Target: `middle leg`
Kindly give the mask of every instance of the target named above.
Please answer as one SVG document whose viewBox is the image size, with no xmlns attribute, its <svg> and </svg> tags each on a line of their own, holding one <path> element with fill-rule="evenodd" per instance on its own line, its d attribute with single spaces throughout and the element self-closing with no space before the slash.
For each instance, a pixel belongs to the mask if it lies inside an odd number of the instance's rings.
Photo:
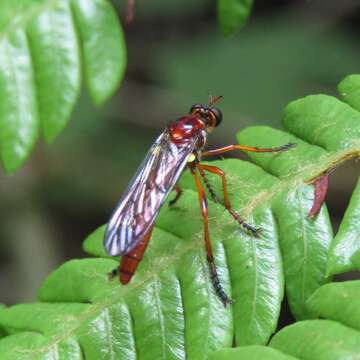
<svg viewBox="0 0 360 360">
<path fill-rule="evenodd" d="M 210 268 L 211 278 L 215 291 L 217 295 L 223 303 L 225 307 L 233 302 L 227 295 L 223 289 L 220 282 L 217 272 L 215 263 L 213 257 L 212 250 L 209 233 L 208 222 L 208 208 L 205 193 L 203 188 L 199 177 L 196 172 L 196 167 L 190 166 L 190 170 L 193 174 L 197 189 L 198 193 L 199 201 L 203 218 L 204 224 L 204 237 L 208 263 Z"/>
</svg>

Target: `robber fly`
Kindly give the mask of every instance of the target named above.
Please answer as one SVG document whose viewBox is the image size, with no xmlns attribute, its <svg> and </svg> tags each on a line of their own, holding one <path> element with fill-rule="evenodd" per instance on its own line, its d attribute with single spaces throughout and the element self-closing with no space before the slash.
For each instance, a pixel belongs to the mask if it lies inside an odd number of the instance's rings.
<svg viewBox="0 0 360 360">
<path fill-rule="evenodd" d="M 132 278 L 149 242 L 153 228 L 161 207 L 171 191 L 176 189 L 176 196 L 168 205 L 172 205 L 181 197 L 182 191 L 177 184 L 179 177 L 187 167 L 193 175 L 198 193 L 199 200 L 204 226 L 204 238 L 211 279 L 216 293 L 225 306 L 233 302 L 224 291 L 219 280 L 213 256 L 208 227 L 208 208 L 203 181 L 214 201 L 220 202 L 207 179 L 206 172 L 215 174 L 221 177 L 224 197 L 224 207 L 237 222 L 250 233 L 257 234 L 259 229 L 245 222 L 231 207 L 228 194 L 225 175 L 222 170 L 214 166 L 201 164 L 201 158 L 225 153 L 236 149 L 255 152 L 281 152 L 292 148 L 295 144 L 286 144 L 280 147 L 268 148 L 261 148 L 238 145 L 231 145 L 217 149 L 205 151 L 207 136 L 222 122 L 222 112 L 213 105 L 222 97 L 210 98 L 208 105 L 195 104 L 191 108 L 189 114 L 174 121 L 161 133 L 150 149 L 115 209 L 107 225 L 104 240 L 104 247 L 110 256 L 122 256 L 121 265 L 111 273 L 113 277 L 119 272 L 121 284 L 127 284 Z"/>
</svg>

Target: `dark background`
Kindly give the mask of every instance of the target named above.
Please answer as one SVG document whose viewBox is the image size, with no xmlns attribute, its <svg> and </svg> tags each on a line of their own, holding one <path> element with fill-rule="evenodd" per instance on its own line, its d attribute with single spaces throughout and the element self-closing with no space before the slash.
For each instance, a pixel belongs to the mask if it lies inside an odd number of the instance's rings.
<svg viewBox="0 0 360 360">
<path fill-rule="evenodd" d="M 66 260 L 85 256 L 81 249 L 82 241 L 88 234 L 106 221 L 123 190 L 155 137 L 168 122 L 186 113 L 193 103 L 207 103 L 208 92 L 225 96 L 220 105 L 224 115 L 223 123 L 210 138 L 210 146 L 234 143 L 236 132 L 245 126 L 253 124 L 266 124 L 279 127 L 283 108 L 289 101 L 317 92 L 336 95 L 336 86 L 345 75 L 360 72 L 360 4 L 356 0 L 328 1 L 275 1 L 255 0 L 254 10 L 246 27 L 236 36 L 224 38 L 216 24 L 216 4 L 210 0 L 155 0 L 149 1 L 137 0 L 135 21 L 124 29 L 128 48 L 128 66 L 125 79 L 119 92 L 101 108 L 97 109 L 92 105 L 85 90 L 66 129 L 52 145 L 39 144 L 25 166 L 12 177 L 0 174 L 0 301 L 9 304 L 35 300 L 37 289 L 48 274 Z M 359 174 L 359 165 L 352 162 L 343 166 L 332 176 L 328 203 L 335 230 L 340 222 Z M 122 20 L 125 16 L 125 3 L 114 1 Z"/>
</svg>

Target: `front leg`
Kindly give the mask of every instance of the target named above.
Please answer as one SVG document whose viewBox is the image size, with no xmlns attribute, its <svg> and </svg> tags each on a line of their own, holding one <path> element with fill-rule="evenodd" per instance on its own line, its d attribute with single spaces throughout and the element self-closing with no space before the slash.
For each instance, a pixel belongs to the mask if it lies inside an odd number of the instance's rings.
<svg viewBox="0 0 360 360">
<path fill-rule="evenodd" d="M 189 166 L 190 170 L 194 178 L 197 189 L 199 201 L 200 206 L 203 219 L 204 229 L 204 236 L 205 246 L 207 254 L 207 260 L 209 265 L 210 271 L 210 275 L 213 286 L 216 294 L 225 306 L 232 304 L 233 300 L 229 298 L 223 289 L 219 279 L 216 267 L 213 256 L 212 249 L 209 232 L 209 226 L 208 207 L 206 198 L 204 190 L 201 184 L 200 178 L 197 174 L 195 166 Z"/>
<path fill-rule="evenodd" d="M 203 157 L 210 156 L 218 155 L 231 151 L 236 150 L 240 150 L 252 152 L 266 153 L 275 152 L 283 152 L 291 149 L 292 148 L 296 147 L 296 143 L 289 143 L 278 147 L 266 148 L 253 147 L 242 145 L 231 145 L 216 149 L 207 151 L 204 151 L 202 154 Z"/>
</svg>

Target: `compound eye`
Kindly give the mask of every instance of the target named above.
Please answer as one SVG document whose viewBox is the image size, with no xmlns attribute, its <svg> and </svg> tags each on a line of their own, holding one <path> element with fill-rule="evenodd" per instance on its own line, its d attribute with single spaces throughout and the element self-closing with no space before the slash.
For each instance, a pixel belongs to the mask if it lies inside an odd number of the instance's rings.
<svg viewBox="0 0 360 360">
<path fill-rule="evenodd" d="M 204 106 L 201 104 L 195 104 L 193 105 L 192 105 L 189 113 L 191 114 L 192 113 L 199 112 L 197 111 L 202 112 L 204 110 Z"/>
<path fill-rule="evenodd" d="M 222 117 L 222 112 L 217 108 L 211 108 L 211 112 L 214 114 L 216 121 L 216 125 L 215 125 L 216 127 L 221 123 L 222 119 L 223 115 Z"/>
</svg>

